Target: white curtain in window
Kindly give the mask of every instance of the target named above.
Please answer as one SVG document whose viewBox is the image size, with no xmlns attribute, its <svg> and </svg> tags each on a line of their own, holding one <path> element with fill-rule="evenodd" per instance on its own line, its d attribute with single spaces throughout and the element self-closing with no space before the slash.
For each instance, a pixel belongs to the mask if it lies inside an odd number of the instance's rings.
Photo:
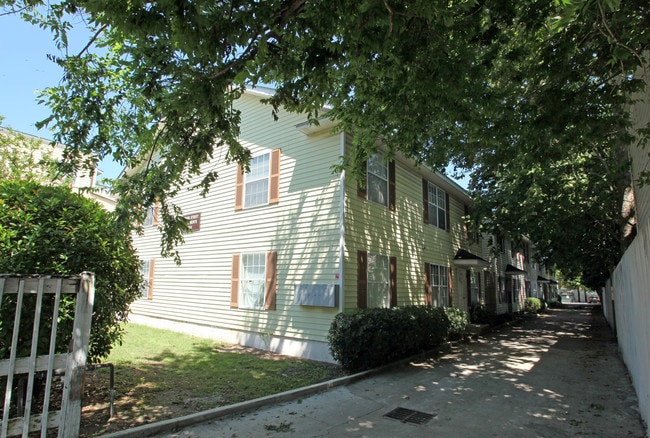
<svg viewBox="0 0 650 438">
<path fill-rule="evenodd" d="M 245 308 L 260 309 L 264 307 L 265 285 L 265 279 L 266 275 L 265 268 L 265 253 L 256 253 L 252 254 L 243 254 L 241 268 L 241 281 L 239 305 L 240 308 Z"/>
<path fill-rule="evenodd" d="M 140 286 L 140 298 L 147 298 L 148 294 L 149 281 L 150 273 L 150 268 L 151 264 L 149 259 L 145 260 L 141 260 L 142 263 L 140 269 L 140 273 L 144 281 Z"/>
</svg>

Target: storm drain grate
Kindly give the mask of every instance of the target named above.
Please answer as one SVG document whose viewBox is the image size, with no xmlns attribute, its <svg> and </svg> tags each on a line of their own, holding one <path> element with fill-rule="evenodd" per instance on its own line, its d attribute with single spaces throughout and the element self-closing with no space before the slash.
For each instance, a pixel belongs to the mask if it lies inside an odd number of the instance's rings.
<svg viewBox="0 0 650 438">
<path fill-rule="evenodd" d="M 386 417 L 398 420 L 404 423 L 424 424 L 430 420 L 434 417 L 434 415 L 405 408 L 398 407 L 384 415 Z"/>
</svg>

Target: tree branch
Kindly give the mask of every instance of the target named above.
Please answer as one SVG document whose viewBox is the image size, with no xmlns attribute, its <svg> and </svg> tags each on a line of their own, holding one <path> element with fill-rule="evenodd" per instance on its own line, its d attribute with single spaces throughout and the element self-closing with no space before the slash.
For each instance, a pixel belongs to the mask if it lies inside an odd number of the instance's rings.
<svg viewBox="0 0 650 438">
<path fill-rule="evenodd" d="M 103 31 L 107 28 L 108 28 L 108 24 L 105 24 L 99 29 L 97 31 L 82 50 L 77 54 L 77 57 L 81 57 L 90 47 L 96 40 Z"/>
<path fill-rule="evenodd" d="M 388 0 L 384 0 L 384 4 L 389 13 L 390 20 L 389 23 L 389 34 L 392 33 L 393 27 L 393 23 L 394 11 L 390 5 L 388 4 Z"/>
<path fill-rule="evenodd" d="M 645 64 L 639 54 L 634 50 L 625 44 L 620 42 L 611 29 L 608 24 L 606 18 L 605 13 L 603 9 L 601 1 L 598 1 L 598 5 L 602 20 L 603 24 L 608 33 L 603 32 L 599 25 L 597 26 L 598 30 L 606 37 L 609 36 L 614 40 L 615 44 L 629 51 L 639 61 L 639 65 L 645 70 L 646 68 Z M 622 73 L 625 74 L 624 66 L 621 60 L 621 65 Z"/>
<path fill-rule="evenodd" d="M 5 16 L 11 15 L 13 14 L 17 14 L 28 9 L 29 7 L 30 6 L 25 6 L 21 8 L 16 10 L 11 10 L 7 12 L 1 13 L 0 12 L 0 17 Z"/>
</svg>

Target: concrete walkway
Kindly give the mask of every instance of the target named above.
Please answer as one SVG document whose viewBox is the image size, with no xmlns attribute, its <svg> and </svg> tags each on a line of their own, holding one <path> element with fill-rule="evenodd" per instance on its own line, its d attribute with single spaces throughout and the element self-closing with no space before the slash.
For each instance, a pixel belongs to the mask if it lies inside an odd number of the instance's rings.
<svg viewBox="0 0 650 438">
<path fill-rule="evenodd" d="M 486 335 L 471 343 L 448 346 L 433 356 L 410 361 L 355 382 L 312 395 L 296 395 L 295 399 L 248 410 L 173 430 L 174 424 L 170 419 L 168 432 L 156 431 L 158 438 L 267 437 L 562 437 L 584 436 L 607 437 L 645 437 L 645 430 L 637 410 L 638 403 L 613 337 L 603 317 L 586 308 L 552 309 L 548 314 Z M 139 436 L 149 435 L 146 429 L 129 431 Z"/>
</svg>

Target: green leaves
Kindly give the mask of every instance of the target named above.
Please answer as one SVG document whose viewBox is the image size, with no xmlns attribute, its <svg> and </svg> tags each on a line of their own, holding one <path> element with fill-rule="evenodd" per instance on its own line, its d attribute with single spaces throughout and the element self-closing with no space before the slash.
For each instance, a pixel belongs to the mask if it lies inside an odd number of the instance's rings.
<svg viewBox="0 0 650 438">
<path fill-rule="evenodd" d="M 584 222 L 583 213 L 610 230 L 618 223 L 609 212 L 610 203 L 619 204 L 624 182 L 616 152 L 630 143 L 627 107 L 630 94 L 641 86 L 632 76 L 636 68 L 646 66 L 650 24 L 646 0 L 488 1 L 463 0 L 458 2 L 393 0 L 382 2 L 368 0 L 229 2 L 198 0 L 188 3 L 66 0 L 50 6 L 51 13 L 39 15 L 38 9 L 27 8 L 28 19 L 52 30 L 61 47 L 68 47 L 70 14 L 81 14 L 93 33 L 87 50 L 59 56 L 65 75 L 60 86 L 47 90 L 42 97 L 53 113 L 44 123 L 56 130 L 56 140 L 69 147 L 68 158 L 79 166 L 81 158 L 92 152 L 100 158 L 110 154 L 133 171 L 115 186 L 123 205 L 117 210 L 126 224 L 157 200 L 165 212 L 163 254 L 174 254 L 174 246 L 182 241 L 182 224 L 172 199 L 191 177 L 200 173 L 200 164 L 218 155 L 246 166 L 251 153 L 239 143 L 239 114 L 232 106 L 244 89 L 262 83 L 276 85 L 277 93 L 267 101 L 274 116 L 280 106 L 303 113 L 311 121 L 325 113 L 339 122 L 338 128 L 354 134 L 352 148 L 344 165 L 357 170 L 381 139 L 389 157 L 397 152 L 439 171 L 451 165 L 474 172 L 474 192 L 481 204 L 475 211 L 491 224 L 544 241 L 543 257 L 554 257 L 568 249 L 553 242 L 568 223 Z M 215 178 L 208 174 L 197 186 L 205 190 Z M 568 201 L 554 212 L 548 205 L 559 199 Z M 17 10 L 28 3 L 17 1 L 2 3 Z M 575 249 L 566 258 L 578 260 Z"/>
<path fill-rule="evenodd" d="M 114 343 L 121 339 L 121 324 L 126 320 L 131 302 L 138 296 L 140 283 L 139 260 L 132 245 L 130 231 L 117 227 L 113 217 L 98 204 L 62 186 L 42 186 L 35 182 L 1 181 L 0 186 L 0 272 L 23 274 L 43 274 L 76 275 L 84 271 L 94 272 L 96 276 L 96 292 L 90 346 L 91 361 L 96 361 L 108 355 Z M 0 327 L 0 344 L 11 345 L 11 332 Z M 72 318 L 68 318 L 68 328 L 67 333 L 71 333 Z M 62 348 L 67 348 L 67 342 L 62 342 Z M 24 324 L 32 324 L 26 317 Z M 49 332 L 43 329 L 47 338 Z M 72 312 L 73 306 L 66 311 Z"/>
</svg>

